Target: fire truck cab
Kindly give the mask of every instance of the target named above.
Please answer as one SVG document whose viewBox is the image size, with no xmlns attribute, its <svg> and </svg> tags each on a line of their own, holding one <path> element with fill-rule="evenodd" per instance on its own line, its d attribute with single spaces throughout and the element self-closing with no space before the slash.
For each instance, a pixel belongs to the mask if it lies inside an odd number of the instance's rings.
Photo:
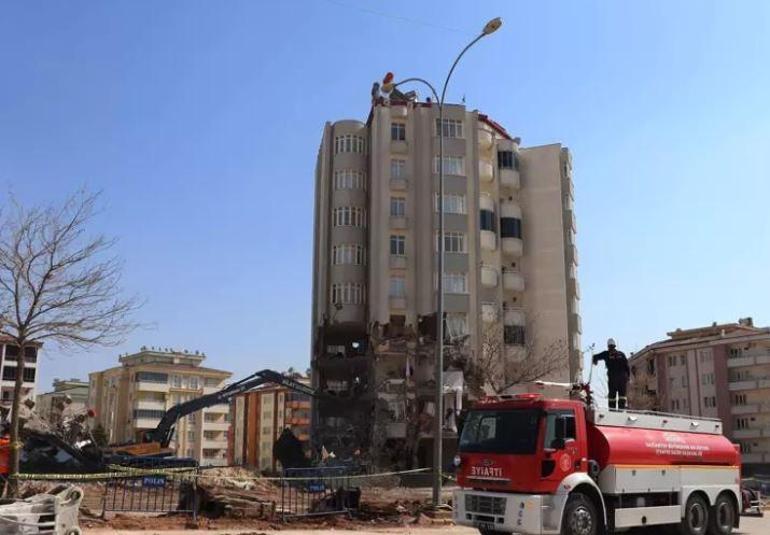
<svg viewBox="0 0 770 535">
<path fill-rule="evenodd" d="M 636 526 L 675 525 L 684 535 L 728 535 L 738 526 L 740 497 L 740 459 L 736 448 L 722 433 L 720 420 L 687 417 L 654 412 L 595 408 L 580 400 L 546 399 L 538 394 L 522 394 L 503 398 L 491 398 L 476 404 L 466 417 L 455 462 L 460 489 L 454 494 L 454 519 L 457 524 L 477 527 L 483 535 L 510 534 L 534 535 L 538 534 L 589 535 L 621 532 Z"/>
</svg>

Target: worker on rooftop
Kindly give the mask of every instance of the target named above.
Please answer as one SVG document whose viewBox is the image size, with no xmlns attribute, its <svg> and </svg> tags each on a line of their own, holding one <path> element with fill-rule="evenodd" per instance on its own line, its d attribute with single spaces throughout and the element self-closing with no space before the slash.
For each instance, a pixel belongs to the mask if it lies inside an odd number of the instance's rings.
<svg viewBox="0 0 770 535">
<path fill-rule="evenodd" d="M 630 371 L 626 355 L 622 352 L 617 350 L 615 340 L 611 337 L 607 342 L 607 350 L 593 356 L 593 364 L 595 365 L 600 361 L 604 360 L 607 369 L 609 390 L 608 395 L 609 408 L 626 409 L 626 401 L 627 387 L 630 375 Z"/>
</svg>

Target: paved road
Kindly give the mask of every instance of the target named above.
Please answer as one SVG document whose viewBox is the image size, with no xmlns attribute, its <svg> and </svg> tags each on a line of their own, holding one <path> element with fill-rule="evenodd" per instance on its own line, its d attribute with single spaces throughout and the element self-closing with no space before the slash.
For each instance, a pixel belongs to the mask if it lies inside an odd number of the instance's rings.
<svg viewBox="0 0 770 535">
<path fill-rule="evenodd" d="M 260 535 L 264 533 L 273 533 L 277 535 L 339 535 L 341 530 L 288 530 L 273 532 L 234 529 L 218 531 L 192 530 L 166 531 L 143 531 L 94 529 L 85 531 L 85 535 L 221 535 Z M 405 527 L 354 531 L 361 535 L 478 535 L 477 530 L 458 527 L 410 528 Z M 735 534 L 746 535 L 765 535 L 770 534 L 770 514 L 763 518 L 741 517 L 741 529 Z M 638 534 L 655 535 L 660 531 L 652 529 L 633 532 Z"/>
</svg>

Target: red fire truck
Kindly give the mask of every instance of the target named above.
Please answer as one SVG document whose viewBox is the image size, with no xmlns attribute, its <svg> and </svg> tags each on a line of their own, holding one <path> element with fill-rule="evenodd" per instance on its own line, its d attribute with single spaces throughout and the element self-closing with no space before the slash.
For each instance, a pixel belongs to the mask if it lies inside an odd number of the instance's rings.
<svg viewBox="0 0 770 535">
<path fill-rule="evenodd" d="M 510 534 L 536 534 L 591 535 L 620 532 L 636 526 L 675 525 L 685 535 L 725 535 L 738 527 L 740 496 L 740 458 L 736 448 L 722 433 L 722 423 L 718 420 L 643 411 L 619 410 L 592 407 L 590 401 L 574 399 L 547 399 L 539 394 L 521 394 L 507 397 L 490 398 L 476 404 L 466 417 L 455 462 L 460 489 L 454 494 L 454 519 L 457 524 L 477 527 L 483 535 Z"/>
</svg>

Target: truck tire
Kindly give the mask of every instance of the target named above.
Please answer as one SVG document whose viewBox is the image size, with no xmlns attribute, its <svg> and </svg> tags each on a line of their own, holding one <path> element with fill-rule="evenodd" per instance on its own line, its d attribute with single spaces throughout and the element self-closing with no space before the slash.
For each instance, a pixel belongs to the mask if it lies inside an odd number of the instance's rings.
<svg viewBox="0 0 770 535">
<path fill-rule="evenodd" d="M 569 497 L 565 507 L 562 523 L 561 535 L 598 535 L 600 526 L 598 514 L 595 505 L 588 497 L 578 492 L 573 494 Z"/>
<path fill-rule="evenodd" d="M 508 533 L 504 532 L 497 531 L 485 529 L 479 529 L 480 535 L 509 535 Z"/>
<path fill-rule="evenodd" d="M 685 513 L 680 525 L 679 531 L 681 535 L 706 535 L 709 525 L 709 508 L 707 503 L 700 495 L 691 495 L 688 499 L 685 508 Z"/>
<path fill-rule="evenodd" d="M 733 500 L 726 494 L 721 494 L 717 499 L 714 506 L 711 511 L 709 522 L 708 535 L 731 535 L 737 514 Z"/>
</svg>

